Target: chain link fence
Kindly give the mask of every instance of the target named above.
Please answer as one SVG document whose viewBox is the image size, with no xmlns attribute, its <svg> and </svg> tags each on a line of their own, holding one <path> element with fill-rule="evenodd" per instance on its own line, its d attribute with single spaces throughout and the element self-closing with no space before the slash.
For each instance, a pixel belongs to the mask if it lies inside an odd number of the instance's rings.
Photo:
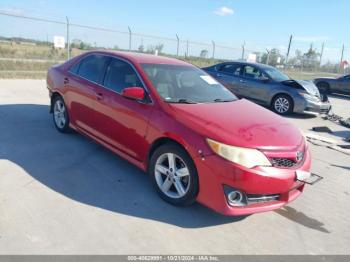
<svg viewBox="0 0 350 262">
<path fill-rule="evenodd" d="M 44 78 L 49 67 L 88 50 L 105 49 L 140 52 L 175 57 L 186 61 L 201 67 L 207 66 L 221 61 L 236 60 L 243 60 L 254 61 L 274 66 L 284 71 L 296 79 L 311 79 L 316 77 L 325 76 L 335 77 L 341 74 L 346 74 L 350 73 L 344 61 L 350 58 L 350 50 L 343 45 L 329 45 L 320 41 L 307 44 L 291 39 L 289 48 L 282 44 L 267 44 L 263 45 L 242 41 L 242 44 L 226 44 L 215 41 L 202 42 L 184 38 L 179 33 L 169 37 L 141 33 L 130 27 L 121 27 L 117 29 L 81 24 L 67 18 L 54 20 L 16 14 L 12 14 L 0 11 L 0 24 L 8 26 L 2 26 L 0 30 L 0 78 Z M 65 47 L 61 49 L 55 48 L 53 42 L 54 36 L 60 36 L 65 38 Z M 31 33 L 22 28 L 34 28 L 36 37 Z"/>
</svg>

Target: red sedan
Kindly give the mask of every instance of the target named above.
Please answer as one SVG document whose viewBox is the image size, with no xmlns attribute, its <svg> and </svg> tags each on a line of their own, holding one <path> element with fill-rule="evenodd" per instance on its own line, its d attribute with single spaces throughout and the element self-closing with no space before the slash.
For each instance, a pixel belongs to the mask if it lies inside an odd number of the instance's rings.
<svg viewBox="0 0 350 262">
<path fill-rule="evenodd" d="M 281 117 L 265 109 L 246 100 L 238 100 L 234 95 L 203 71 L 187 63 L 175 59 L 135 53 L 94 51 L 85 53 L 49 70 L 47 80 L 51 101 L 51 110 L 56 128 L 61 132 L 66 132 L 71 128 L 91 138 L 124 158 L 148 173 L 159 195 L 166 201 L 175 205 L 187 205 L 197 201 L 224 215 L 243 215 L 277 209 L 298 197 L 304 189 L 305 183 L 314 177 L 308 171 L 310 167 L 310 154 L 304 138 L 299 130 Z"/>
</svg>

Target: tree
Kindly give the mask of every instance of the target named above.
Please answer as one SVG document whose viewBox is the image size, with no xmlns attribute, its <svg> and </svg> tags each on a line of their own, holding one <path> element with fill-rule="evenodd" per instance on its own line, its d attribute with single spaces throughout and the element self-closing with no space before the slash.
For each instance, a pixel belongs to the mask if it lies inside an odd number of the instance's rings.
<svg viewBox="0 0 350 262">
<path fill-rule="evenodd" d="M 269 50 L 269 54 L 268 52 L 264 53 L 261 57 L 261 63 L 263 63 L 267 64 L 267 61 L 269 65 L 275 66 L 284 63 L 284 59 L 285 59 L 280 53 L 279 49 L 275 48 Z M 268 62 L 267 60 L 268 58 Z"/>
<path fill-rule="evenodd" d="M 162 54 L 163 52 L 164 44 L 158 43 L 160 44 L 156 45 L 155 49 L 158 50 L 158 54 Z"/>
<path fill-rule="evenodd" d="M 152 45 L 147 47 L 146 53 L 149 53 L 154 54 L 156 51 L 157 49 L 158 53 L 158 54 L 162 54 L 163 53 L 162 51 L 164 47 L 164 45 L 160 43 L 158 45 L 154 46 Z"/>
<path fill-rule="evenodd" d="M 142 53 L 145 51 L 144 46 L 142 44 L 138 47 L 138 51 Z"/>
<path fill-rule="evenodd" d="M 208 50 L 204 50 L 206 49 L 202 50 L 201 49 L 200 56 L 202 58 L 207 58 L 208 56 Z"/>
<path fill-rule="evenodd" d="M 304 68 L 310 68 L 308 69 L 316 68 L 319 64 L 319 58 L 320 54 L 314 49 L 312 44 L 311 44 L 309 49 L 305 54 L 304 52 L 303 59 L 303 63 L 302 63 Z"/>
</svg>

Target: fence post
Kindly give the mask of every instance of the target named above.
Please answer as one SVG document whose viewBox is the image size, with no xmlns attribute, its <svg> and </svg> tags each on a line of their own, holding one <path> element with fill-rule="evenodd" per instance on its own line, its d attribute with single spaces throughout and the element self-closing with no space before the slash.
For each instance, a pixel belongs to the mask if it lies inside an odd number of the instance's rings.
<svg viewBox="0 0 350 262">
<path fill-rule="evenodd" d="M 128 25 L 129 37 L 129 51 L 131 51 L 132 41 L 132 32 L 130 27 Z"/>
<path fill-rule="evenodd" d="M 176 33 L 177 43 L 177 47 L 176 56 L 179 56 L 179 44 L 180 40 L 178 35 Z"/>
<path fill-rule="evenodd" d="M 216 46 L 214 41 L 212 41 L 212 59 L 215 59 L 215 50 Z"/>
<path fill-rule="evenodd" d="M 70 45 L 69 30 L 69 26 L 70 26 L 68 17 L 66 15 L 66 23 L 67 27 L 66 31 L 67 35 L 67 60 L 69 60 L 71 55 L 70 52 Z"/>
<path fill-rule="evenodd" d="M 267 59 L 266 64 L 269 65 L 270 51 L 271 50 L 266 49 L 267 53 Z"/>
<path fill-rule="evenodd" d="M 240 59 L 244 60 L 245 52 L 245 43 L 246 45 L 245 40 L 242 46 L 242 58 Z"/>
</svg>

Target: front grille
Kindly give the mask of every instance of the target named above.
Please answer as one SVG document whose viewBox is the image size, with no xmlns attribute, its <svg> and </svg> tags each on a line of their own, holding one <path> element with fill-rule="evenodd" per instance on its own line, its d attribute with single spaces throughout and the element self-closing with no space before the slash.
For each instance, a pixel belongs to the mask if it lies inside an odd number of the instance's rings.
<svg viewBox="0 0 350 262">
<path fill-rule="evenodd" d="M 292 159 L 284 158 L 272 158 L 272 165 L 276 167 L 289 168 L 297 166 L 299 163 Z"/>
</svg>

